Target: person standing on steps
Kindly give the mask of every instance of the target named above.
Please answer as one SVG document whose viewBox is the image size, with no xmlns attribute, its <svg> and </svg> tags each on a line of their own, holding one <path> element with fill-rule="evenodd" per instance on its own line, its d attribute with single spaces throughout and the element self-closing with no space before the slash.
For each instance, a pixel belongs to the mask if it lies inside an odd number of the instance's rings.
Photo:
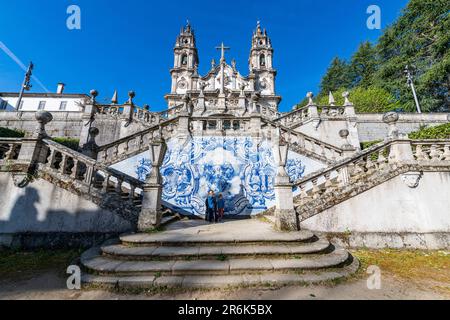
<svg viewBox="0 0 450 320">
<path fill-rule="evenodd" d="M 206 213 L 205 220 L 211 222 L 209 223 L 217 222 L 217 200 L 213 191 L 211 190 L 209 193 L 207 198 L 205 202 L 206 209 Z"/>
<path fill-rule="evenodd" d="M 219 194 L 217 203 L 218 217 L 218 221 L 220 222 L 222 221 L 224 217 L 225 207 L 225 202 L 222 194 Z"/>
</svg>

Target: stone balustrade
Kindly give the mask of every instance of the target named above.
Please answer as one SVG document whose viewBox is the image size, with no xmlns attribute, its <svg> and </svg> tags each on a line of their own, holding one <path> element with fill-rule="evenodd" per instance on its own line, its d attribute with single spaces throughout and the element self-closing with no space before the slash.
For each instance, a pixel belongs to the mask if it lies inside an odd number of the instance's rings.
<svg viewBox="0 0 450 320">
<path fill-rule="evenodd" d="M 119 116 L 123 114 L 124 110 L 124 106 L 122 105 L 96 105 L 97 109 L 96 110 L 98 114 L 114 116 Z"/>
<path fill-rule="evenodd" d="M 175 118 L 164 122 L 132 135 L 118 140 L 112 143 L 100 147 L 99 146 L 97 160 L 104 164 L 111 164 L 116 163 L 138 154 L 147 150 L 150 144 L 150 142 L 161 135 L 165 138 L 170 137 L 176 131 L 177 125 L 177 118 Z"/>
<path fill-rule="evenodd" d="M 41 165 L 48 172 L 52 172 L 59 175 L 68 177 L 72 180 L 85 185 L 89 189 L 93 188 L 103 193 L 114 192 L 119 195 L 128 194 L 130 201 L 137 198 L 141 198 L 143 190 L 143 183 L 136 179 L 120 172 L 107 167 L 93 159 L 83 155 L 50 140 L 45 139 L 43 142 L 48 148 L 48 155 L 45 162 Z"/>
<path fill-rule="evenodd" d="M 265 123 L 265 128 L 269 128 L 269 135 L 275 128 L 279 127 L 281 131 L 282 138 L 289 144 L 292 151 L 296 151 L 313 157 L 317 159 L 322 161 L 331 163 L 336 161 L 341 158 L 343 154 L 343 150 L 339 148 L 327 143 L 299 132 L 291 130 L 287 127 L 281 125 L 275 122 L 264 120 L 263 119 L 263 123 Z"/>
<path fill-rule="evenodd" d="M 250 123 L 250 118 L 244 118 L 240 117 L 239 119 L 232 118 L 214 117 L 208 117 L 208 119 L 196 117 L 192 117 L 191 120 L 192 126 L 196 132 L 203 132 L 208 134 L 212 134 L 216 132 L 220 133 L 226 131 L 236 133 L 242 133 L 248 131 Z"/>
<path fill-rule="evenodd" d="M 318 106 L 312 105 L 314 106 L 306 106 L 295 110 L 289 113 L 283 115 L 275 120 L 276 122 L 281 124 L 287 127 L 298 126 L 313 118 L 330 119 L 345 119 L 348 115 L 345 106 Z"/>
<path fill-rule="evenodd" d="M 331 194 L 348 186 L 361 182 L 370 180 L 369 176 L 380 175 L 393 170 L 403 164 L 417 168 L 426 168 L 429 166 L 441 166 L 450 167 L 450 140 L 438 140 L 418 141 L 401 139 L 383 142 L 368 149 L 358 153 L 354 156 L 340 161 L 328 168 L 312 174 L 293 184 L 301 190 L 299 198 L 301 204 L 313 199 L 317 199 L 326 194 Z M 406 146 L 403 152 L 407 156 L 399 157 L 397 150 L 399 146 Z M 408 147 L 411 153 L 409 157 Z"/>
<path fill-rule="evenodd" d="M 4 163 L 5 162 L 18 159 L 22 145 L 22 139 L 18 138 L 0 138 L 0 164 Z"/>
<path fill-rule="evenodd" d="M 429 162 L 427 161 L 433 162 L 450 161 L 450 140 L 427 140 L 425 141 L 412 141 L 413 153 L 415 159 L 419 162 Z"/>
</svg>

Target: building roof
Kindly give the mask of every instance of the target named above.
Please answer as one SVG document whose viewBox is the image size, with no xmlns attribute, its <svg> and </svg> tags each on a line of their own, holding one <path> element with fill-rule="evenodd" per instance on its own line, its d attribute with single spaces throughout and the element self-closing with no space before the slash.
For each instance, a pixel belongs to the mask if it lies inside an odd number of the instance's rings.
<svg viewBox="0 0 450 320">
<path fill-rule="evenodd" d="M 33 97 L 52 98 L 85 98 L 90 96 L 86 94 L 73 94 L 65 93 L 61 94 L 53 93 L 24 93 L 23 97 L 30 97 L 35 98 Z M 0 97 L 17 97 L 20 95 L 17 93 L 0 92 Z"/>
</svg>

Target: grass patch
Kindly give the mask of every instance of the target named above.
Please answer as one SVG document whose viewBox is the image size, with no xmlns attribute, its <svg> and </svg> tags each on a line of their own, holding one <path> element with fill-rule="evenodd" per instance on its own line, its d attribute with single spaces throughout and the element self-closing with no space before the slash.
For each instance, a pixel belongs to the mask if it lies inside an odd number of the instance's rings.
<svg viewBox="0 0 450 320">
<path fill-rule="evenodd" d="M 64 137 L 60 137 L 58 138 L 53 138 L 52 140 L 75 151 L 79 151 L 79 146 L 80 140 L 78 139 Z"/>
<path fill-rule="evenodd" d="M 165 231 L 165 228 L 163 226 L 159 226 L 155 228 L 150 228 L 145 230 L 144 233 L 150 234 L 154 234 L 159 233 Z"/>
<path fill-rule="evenodd" d="M 374 265 L 379 267 L 383 272 L 387 272 L 402 280 L 411 281 L 420 284 L 426 282 L 433 282 L 447 288 L 447 292 L 450 292 L 450 259 L 449 252 L 443 251 L 400 250 L 357 250 L 351 253 L 360 260 L 363 270 L 366 270 L 368 266 Z"/>
<path fill-rule="evenodd" d="M 46 250 L 31 252 L 20 252 L 9 250 L 0 251 L 0 278 L 6 278 L 24 276 L 29 276 L 35 273 L 49 270 L 60 269 L 62 273 L 65 273 L 66 267 L 78 257 L 82 254 L 82 250 Z"/>
</svg>

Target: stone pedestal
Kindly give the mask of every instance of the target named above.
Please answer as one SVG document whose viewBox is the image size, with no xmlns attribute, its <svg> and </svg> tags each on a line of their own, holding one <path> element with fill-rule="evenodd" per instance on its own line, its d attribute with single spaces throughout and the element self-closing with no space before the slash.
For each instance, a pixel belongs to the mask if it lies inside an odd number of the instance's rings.
<svg viewBox="0 0 450 320">
<path fill-rule="evenodd" d="M 276 206 L 275 215 L 275 225 L 278 230 L 287 231 L 294 231 L 298 230 L 297 214 L 294 207 L 292 187 L 292 183 L 289 183 L 289 177 L 286 182 L 276 182 L 275 189 Z"/>
<path fill-rule="evenodd" d="M 162 188 L 161 184 L 155 183 L 157 184 L 149 184 L 144 187 L 144 193 L 143 198 L 142 209 L 138 221 L 138 230 L 142 232 L 156 228 L 160 225 L 162 217 L 161 204 Z"/>
<path fill-rule="evenodd" d="M 401 162 L 406 163 L 415 161 L 411 144 L 411 141 L 406 139 L 401 139 L 403 140 L 398 140 L 396 141 L 392 144 L 389 156 L 389 161 L 390 163 Z"/>
</svg>

